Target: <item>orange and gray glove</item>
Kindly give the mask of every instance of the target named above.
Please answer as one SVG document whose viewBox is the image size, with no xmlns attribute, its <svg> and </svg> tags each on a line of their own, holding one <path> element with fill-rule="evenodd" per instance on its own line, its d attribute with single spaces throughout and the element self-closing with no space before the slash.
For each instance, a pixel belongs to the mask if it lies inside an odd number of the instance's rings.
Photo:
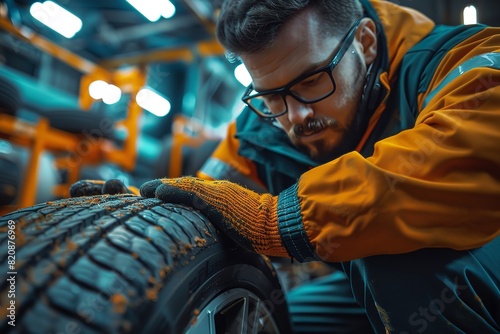
<svg viewBox="0 0 500 334">
<path fill-rule="evenodd" d="M 246 249 L 262 254 L 271 256 L 288 257 L 289 255 L 282 242 L 278 229 L 277 207 L 278 197 L 267 194 L 261 195 L 229 181 L 208 181 L 193 177 L 182 177 L 174 179 L 167 178 L 154 180 L 144 183 L 140 188 L 141 195 L 147 197 L 155 197 L 165 202 L 186 205 L 197 209 L 209 219 L 220 230 Z"/>
<path fill-rule="evenodd" d="M 126 194 L 130 194 L 139 195 L 139 191 L 135 188 L 131 186 L 127 187 L 123 182 L 117 179 L 111 179 L 106 181 L 102 180 L 82 180 L 78 181 L 71 185 L 69 192 L 70 192 L 70 197 L 91 196 L 108 194 L 106 195 Z"/>
</svg>

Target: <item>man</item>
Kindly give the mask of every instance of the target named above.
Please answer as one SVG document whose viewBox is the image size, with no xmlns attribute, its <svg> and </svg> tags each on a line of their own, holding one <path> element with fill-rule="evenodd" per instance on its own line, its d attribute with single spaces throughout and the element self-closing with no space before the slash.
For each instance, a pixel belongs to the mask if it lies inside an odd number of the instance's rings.
<svg viewBox="0 0 500 334">
<path fill-rule="evenodd" d="M 244 247 L 269 256 L 290 257 L 299 261 L 317 260 L 338 264 L 350 283 L 346 286 L 338 271 L 323 283 L 317 307 L 304 318 L 295 306 L 298 301 L 290 297 L 294 326 L 297 332 L 371 330 L 380 333 L 496 333 L 500 331 L 500 131 L 500 30 L 480 25 L 452 27 L 438 26 L 418 12 L 383 1 L 228 0 L 222 5 L 217 27 L 217 37 L 231 55 L 245 64 L 253 79 L 242 100 L 249 106 L 229 129 L 228 135 L 196 178 L 164 179 L 147 182 L 141 188 L 142 195 L 193 206 L 209 217 L 218 228 Z M 355 308 L 349 297 L 349 289 L 366 314 Z M 335 300 L 335 292 L 346 298 L 344 310 L 340 299 Z"/>
</svg>

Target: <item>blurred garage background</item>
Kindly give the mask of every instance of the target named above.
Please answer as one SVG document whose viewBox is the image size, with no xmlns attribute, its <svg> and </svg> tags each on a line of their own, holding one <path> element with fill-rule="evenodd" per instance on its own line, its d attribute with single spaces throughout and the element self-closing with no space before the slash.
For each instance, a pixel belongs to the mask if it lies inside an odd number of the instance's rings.
<svg viewBox="0 0 500 334">
<path fill-rule="evenodd" d="M 127 184 L 137 186 L 149 179 L 166 176 L 173 177 L 183 174 L 194 174 L 225 133 L 227 125 L 243 107 L 239 99 L 249 78 L 237 75 L 239 67 L 227 61 L 214 37 L 215 18 L 220 1 L 194 0 L 64 0 L 55 1 L 3 0 L 0 5 L 0 213 L 26 206 L 67 196 L 69 184 L 81 178 L 104 179 L 119 178 Z M 496 0 L 417 0 L 393 2 L 420 10 L 438 23 L 452 25 L 477 22 L 492 25 L 500 25 L 500 2 Z"/>
</svg>

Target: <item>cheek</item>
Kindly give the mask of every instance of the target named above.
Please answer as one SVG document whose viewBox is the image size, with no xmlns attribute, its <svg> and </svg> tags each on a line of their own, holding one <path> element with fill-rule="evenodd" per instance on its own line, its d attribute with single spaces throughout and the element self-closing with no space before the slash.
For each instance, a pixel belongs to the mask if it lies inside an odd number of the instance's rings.
<svg viewBox="0 0 500 334">
<path fill-rule="evenodd" d="M 339 109 L 344 109 L 349 106 L 352 101 L 350 101 L 353 96 L 353 92 L 355 88 L 349 80 L 344 76 L 339 75 L 337 79 L 336 78 L 337 84 L 335 93 L 331 97 L 331 102 L 334 106 L 334 108 Z"/>
<path fill-rule="evenodd" d="M 354 57 L 345 58 L 336 69 L 334 75 L 336 83 L 336 92 L 335 94 L 339 100 L 339 104 L 349 105 L 353 103 L 352 99 L 358 97 L 364 83 L 364 78 L 366 73 L 366 69 L 363 65 L 357 53 Z"/>
<path fill-rule="evenodd" d="M 360 100 L 364 82 L 364 70 L 356 61 L 350 62 L 351 68 L 345 66 L 336 73 L 338 75 L 335 77 L 336 83 L 336 90 L 334 94 L 327 99 L 320 105 L 317 106 L 321 108 L 316 110 L 326 115 L 336 118 L 339 123 L 346 125 L 350 123 L 355 113 Z"/>
<path fill-rule="evenodd" d="M 333 95 L 326 99 L 317 103 L 314 107 L 315 115 L 329 116 L 337 120 L 340 124 L 345 124 L 345 120 L 348 118 L 349 110 L 351 110 L 348 105 L 345 96 L 342 91 L 337 90 Z"/>
</svg>

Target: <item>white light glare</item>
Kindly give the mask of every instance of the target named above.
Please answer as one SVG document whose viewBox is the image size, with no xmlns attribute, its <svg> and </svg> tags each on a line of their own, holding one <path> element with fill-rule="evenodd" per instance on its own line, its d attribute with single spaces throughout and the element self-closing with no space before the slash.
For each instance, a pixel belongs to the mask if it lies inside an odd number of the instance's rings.
<svg viewBox="0 0 500 334">
<path fill-rule="evenodd" d="M 166 1 L 165 3 L 161 5 L 161 16 L 167 19 L 173 17 L 176 11 L 176 9 L 174 5 L 169 1 Z"/>
<path fill-rule="evenodd" d="M 166 99 L 155 92 L 147 88 L 142 88 L 138 93 L 136 97 L 136 101 L 140 107 L 146 110 L 159 117 L 162 117 L 166 115 L 170 112 L 171 106 L 170 102 Z"/>
<path fill-rule="evenodd" d="M 106 91 L 105 95 L 102 99 L 104 103 L 109 105 L 117 103 L 121 98 L 121 89 L 115 85 L 109 84 Z"/>
<path fill-rule="evenodd" d="M 476 7 L 471 5 L 464 8 L 463 13 L 463 23 L 464 25 L 468 25 L 477 24 L 477 12 Z"/>
<path fill-rule="evenodd" d="M 82 27 L 82 20 L 76 16 L 52 1 L 45 1 L 44 3 L 36 2 L 30 7 L 30 14 L 36 19 L 50 28 L 67 38 L 72 38 Z"/>
<path fill-rule="evenodd" d="M 175 6 L 168 0 L 125 0 L 129 3 L 138 11 L 150 21 L 155 22 L 159 20 L 162 16 L 166 18 L 172 17 L 175 13 Z"/>
<path fill-rule="evenodd" d="M 100 80 L 92 82 L 89 86 L 89 93 L 92 98 L 97 100 L 102 99 L 104 103 L 110 105 L 118 102 L 121 98 L 121 92 L 120 88 L 114 85 L 106 83 L 107 82 Z"/>
<path fill-rule="evenodd" d="M 108 85 L 105 81 L 101 80 L 99 80 L 92 82 L 89 86 L 89 93 L 92 98 L 97 100 L 103 98 L 105 90 L 106 90 Z"/>
<path fill-rule="evenodd" d="M 249 73 L 244 64 L 240 64 L 235 68 L 234 73 L 235 77 L 242 85 L 246 87 L 251 84 L 252 80 L 252 79 Z"/>
</svg>

